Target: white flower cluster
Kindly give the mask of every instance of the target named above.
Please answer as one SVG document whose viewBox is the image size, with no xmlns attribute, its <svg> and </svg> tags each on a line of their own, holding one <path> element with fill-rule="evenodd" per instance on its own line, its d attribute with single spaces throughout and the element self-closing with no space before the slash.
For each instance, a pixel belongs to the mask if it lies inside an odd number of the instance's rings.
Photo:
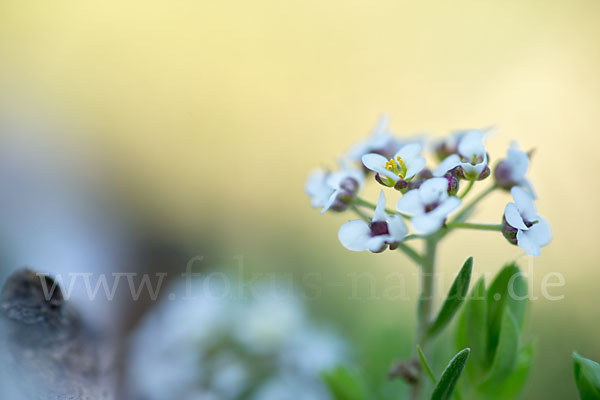
<svg viewBox="0 0 600 400">
<path fill-rule="evenodd" d="M 214 400 L 330 400 L 329 395 L 320 378 L 320 373 L 346 360 L 347 345 L 332 331 L 318 327 L 309 320 L 300 296 L 289 284 L 270 280 L 248 290 L 243 295 L 207 279 L 194 279 L 194 282 L 180 282 L 172 292 L 170 298 L 163 301 L 146 317 L 132 337 L 130 356 L 130 398 L 150 400 L 191 399 Z"/>
<path fill-rule="evenodd" d="M 462 200 L 471 189 L 475 182 L 484 180 L 491 175 L 489 156 L 485 146 L 487 130 L 470 130 L 453 133 L 449 138 L 433 142 L 430 146 L 440 163 L 431 169 L 426 168 L 426 159 L 422 153 L 425 143 L 423 139 L 401 140 L 389 130 L 389 118 L 385 116 L 380 119 L 371 135 L 354 146 L 338 161 L 338 170 L 330 171 L 319 169 L 309 175 L 305 188 L 314 208 L 323 208 L 321 212 L 353 210 L 362 218 L 347 222 L 340 228 L 338 236 L 341 243 L 350 250 L 361 251 L 381 252 L 388 248 L 394 249 L 410 235 L 405 221 L 409 221 L 416 237 L 433 235 L 445 226 L 450 214 L 461 207 Z M 503 225 L 497 227 L 511 243 L 517 245 L 533 256 L 539 255 L 541 246 L 548 244 L 552 237 L 549 224 L 535 212 L 533 204 L 535 193 L 531 184 L 525 176 L 530 164 L 530 154 L 521 151 L 514 142 L 508 151 L 506 158 L 497 163 L 493 172 L 494 181 L 492 189 L 510 190 L 516 202 L 507 206 L 507 213 L 503 218 Z M 376 205 L 360 197 L 360 192 L 369 176 L 384 187 L 381 191 Z M 397 201 L 395 210 L 387 209 L 384 190 L 390 188 L 402 195 Z M 457 223 L 463 223 L 472 204 L 458 214 Z M 374 211 L 372 216 L 366 215 L 363 208 L 369 208 Z M 458 196 L 460 182 L 466 182 L 466 186 Z"/>
</svg>

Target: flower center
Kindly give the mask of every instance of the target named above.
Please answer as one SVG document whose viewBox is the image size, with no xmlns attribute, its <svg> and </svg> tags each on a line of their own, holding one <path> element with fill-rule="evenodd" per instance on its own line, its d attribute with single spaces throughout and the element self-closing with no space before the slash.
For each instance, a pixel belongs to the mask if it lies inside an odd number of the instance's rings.
<svg viewBox="0 0 600 400">
<path fill-rule="evenodd" d="M 402 158 L 398 156 L 395 160 L 393 158 L 386 162 L 386 164 L 385 168 L 390 171 L 396 174 L 403 180 L 406 175 L 407 169 L 405 164 Z"/>
<path fill-rule="evenodd" d="M 375 221 L 371 223 L 370 227 L 372 236 L 388 235 L 389 233 L 388 225 L 386 221 Z"/>
</svg>

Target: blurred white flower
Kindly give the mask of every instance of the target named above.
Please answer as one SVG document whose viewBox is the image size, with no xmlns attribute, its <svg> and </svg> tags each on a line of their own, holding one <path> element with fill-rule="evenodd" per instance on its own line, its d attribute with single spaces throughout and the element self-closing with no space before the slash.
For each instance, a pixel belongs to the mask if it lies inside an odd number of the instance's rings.
<svg viewBox="0 0 600 400">
<path fill-rule="evenodd" d="M 460 204 L 460 200 L 454 196 L 449 196 L 448 191 L 449 181 L 445 178 L 433 178 L 425 181 L 418 189 L 412 190 L 408 192 L 401 198 L 397 201 L 397 209 L 401 212 L 412 216 L 411 223 L 414 228 L 418 233 L 427 235 L 435 232 L 442 226 L 448 214 L 457 208 Z"/>
<path fill-rule="evenodd" d="M 344 159 L 352 162 L 360 162 L 363 155 L 370 153 L 376 153 L 384 155 L 394 154 L 401 147 L 401 142 L 397 139 L 389 128 L 389 114 L 383 114 L 379 119 L 376 125 L 372 131 L 369 137 L 358 142 L 348 151 L 344 157 Z"/>
<path fill-rule="evenodd" d="M 520 150 L 516 142 L 512 142 L 505 159 L 499 162 L 494 171 L 494 177 L 497 185 L 509 191 L 513 186 L 520 186 L 532 195 L 533 198 L 537 198 L 531 182 L 525 176 L 530 164 L 530 158 L 528 154 Z"/>
<path fill-rule="evenodd" d="M 322 207 L 321 214 L 330 209 L 337 211 L 343 211 L 351 204 L 358 191 L 362 186 L 364 181 L 364 174 L 362 170 L 351 167 L 345 167 L 335 172 L 329 172 L 323 169 L 317 169 L 310 173 L 305 186 L 305 191 L 311 198 L 311 206 L 314 208 Z"/>
<path fill-rule="evenodd" d="M 385 211 L 386 201 L 383 190 L 382 190 L 376 207 L 372 221 L 368 223 L 362 220 L 355 220 L 349 221 L 342 225 L 338 233 L 338 237 L 343 246 L 352 251 L 361 251 L 368 250 L 372 252 L 381 252 L 389 245 L 393 245 L 402 241 L 407 233 L 407 228 L 402 217 L 398 215 L 391 216 Z"/>
<path fill-rule="evenodd" d="M 508 203 L 505 208 L 503 220 L 503 234 L 511 243 L 516 244 L 528 254 L 535 257 L 541 255 L 541 248 L 549 243 L 552 239 L 552 233 L 549 223 L 542 217 L 537 214 L 537 210 L 533 199 L 530 194 L 520 187 L 516 186 L 511 189 L 511 193 L 515 203 Z"/>
<path fill-rule="evenodd" d="M 443 176 L 449 171 L 459 166 L 465 179 L 475 180 L 480 178 L 488 166 L 488 161 L 486 149 L 484 143 L 484 132 L 480 130 L 473 130 L 466 133 L 459 141 L 457 154 L 453 154 L 444 159 L 437 168 L 433 172 L 434 176 L 439 177 Z"/>
</svg>

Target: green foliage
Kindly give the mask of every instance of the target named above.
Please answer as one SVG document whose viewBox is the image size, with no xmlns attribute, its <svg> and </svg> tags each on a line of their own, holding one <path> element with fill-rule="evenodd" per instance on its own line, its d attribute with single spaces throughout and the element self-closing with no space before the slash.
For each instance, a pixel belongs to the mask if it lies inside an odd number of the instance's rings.
<svg viewBox="0 0 600 400">
<path fill-rule="evenodd" d="M 474 398 L 514 398 L 520 391 L 524 385 L 530 370 L 533 357 L 533 344 L 529 343 L 525 346 L 521 346 L 521 338 L 527 307 L 527 284 L 516 264 L 512 263 L 504 267 L 496 276 L 486 292 L 484 280 L 480 278 L 474 286 L 463 307 L 456 329 L 456 343 L 457 349 L 468 347 L 472 349 L 471 361 L 467 367 L 468 384 L 465 385 Z"/>
<path fill-rule="evenodd" d="M 596 400 L 600 399 L 600 364 L 594 361 L 581 356 L 577 352 L 573 352 L 574 374 L 575 380 L 581 400 Z"/>
<path fill-rule="evenodd" d="M 452 319 L 453 317 L 459 309 L 468 292 L 471 277 L 473 262 L 473 258 L 469 257 L 466 261 L 456 277 L 440 310 L 436 318 L 429 328 L 428 335 L 433 336 L 440 332 Z"/>
<path fill-rule="evenodd" d="M 462 350 L 453 357 L 443 372 L 434 389 L 430 400 L 446 400 L 451 398 L 460 377 L 469 357 L 470 349 L 467 348 Z"/>
<path fill-rule="evenodd" d="M 331 370 L 322 373 L 322 377 L 328 388 L 332 396 L 336 400 L 367 400 L 367 390 L 363 378 L 358 373 L 343 366 L 339 366 Z"/>
</svg>

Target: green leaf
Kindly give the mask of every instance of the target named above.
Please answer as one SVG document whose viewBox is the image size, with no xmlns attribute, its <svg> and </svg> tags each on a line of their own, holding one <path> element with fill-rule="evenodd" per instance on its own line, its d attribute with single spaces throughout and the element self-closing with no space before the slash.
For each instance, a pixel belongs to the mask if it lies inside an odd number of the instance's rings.
<svg viewBox="0 0 600 400">
<path fill-rule="evenodd" d="M 528 378 L 531 367 L 533 361 L 534 345 L 533 341 L 520 350 L 517 359 L 515 370 L 502 384 L 493 388 L 487 395 L 487 397 L 497 399 L 511 399 L 516 398 L 523 388 Z"/>
<path fill-rule="evenodd" d="M 367 391 L 362 377 L 357 373 L 343 366 L 338 366 L 333 369 L 322 373 L 322 377 L 328 388 L 331 394 L 335 400 L 365 400 Z"/>
<path fill-rule="evenodd" d="M 574 372 L 575 380 L 581 400 L 595 400 L 600 399 L 600 364 L 594 361 L 581 356 L 577 352 L 573 352 Z"/>
<path fill-rule="evenodd" d="M 471 277 L 473 261 L 473 257 L 469 257 L 464 264 L 455 279 L 441 308 L 436 318 L 430 327 L 428 333 L 430 337 L 440 332 L 451 320 L 460 307 L 467 294 Z"/>
<path fill-rule="evenodd" d="M 467 347 L 471 348 L 470 362 L 466 367 L 467 374 L 472 381 L 478 380 L 483 373 L 486 364 L 487 316 L 487 309 L 486 292 L 484 279 L 482 276 L 474 285 L 463 307 L 457 328 L 456 342 L 458 350 Z"/>
<path fill-rule="evenodd" d="M 432 370 L 428 362 L 427 361 L 425 356 L 420 346 L 417 345 L 417 349 L 418 355 L 420 359 L 421 364 L 430 379 L 434 384 L 436 383 L 436 379 Z"/>
<path fill-rule="evenodd" d="M 470 349 L 466 348 L 455 355 L 443 372 L 439 380 L 432 393 L 431 400 L 445 400 L 450 399 L 467 361 L 469 357 Z"/>
<path fill-rule="evenodd" d="M 498 346 L 495 355 L 491 369 L 484 383 L 482 384 L 481 389 L 485 391 L 493 389 L 507 379 L 513 372 L 516 366 L 518 353 L 520 332 L 519 327 L 508 306 L 505 306 L 502 315 Z"/>
<path fill-rule="evenodd" d="M 486 353 L 486 359 L 489 367 L 494 359 L 499 339 L 504 307 L 506 305 L 515 319 L 519 332 L 520 332 L 523 325 L 527 306 L 527 285 L 516 264 L 512 263 L 504 267 L 498 274 L 490 286 L 487 295 L 487 311 L 488 339 Z"/>
</svg>

